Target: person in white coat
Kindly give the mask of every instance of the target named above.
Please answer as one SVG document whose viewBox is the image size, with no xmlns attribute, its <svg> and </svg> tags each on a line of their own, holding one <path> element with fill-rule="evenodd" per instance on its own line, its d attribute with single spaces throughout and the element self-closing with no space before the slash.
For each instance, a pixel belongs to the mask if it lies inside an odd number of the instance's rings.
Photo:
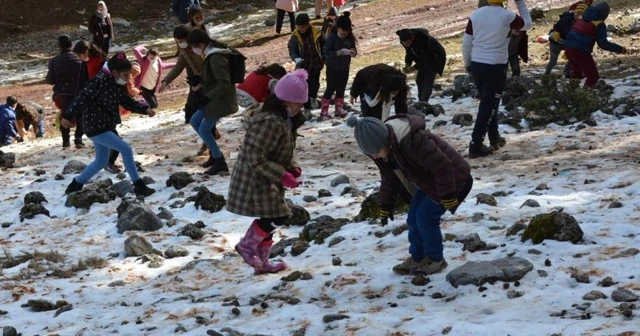
<svg viewBox="0 0 640 336">
<path fill-rule="evenodd" d="M 295 18 L 295 13 L 298 9 L 298 0 L 277 0 L 275 4 L 277 11 L 276 34 L 280 34 L 284 19 L 285 13 L 288 14 L 292 33 L 296 29 Z"/>
</svg>

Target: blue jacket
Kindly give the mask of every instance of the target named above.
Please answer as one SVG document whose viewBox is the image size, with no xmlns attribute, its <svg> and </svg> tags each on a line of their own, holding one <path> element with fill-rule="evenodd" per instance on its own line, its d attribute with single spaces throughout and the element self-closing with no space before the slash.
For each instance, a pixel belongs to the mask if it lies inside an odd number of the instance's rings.
<svg viewBox="0 0 640 336">
<path fill-rule="evenodd" d="M 6 105 L 0 105 L 0 145 L 8 145 L 12 143 L 11 139 L 16 137 L 18 134 L 15 123 L 16 123 L 16 118 L 15 111 L 10 106 Z"/>
<path fill-rule="evenodd" d="M 345 38 L 341 38 L 335 33 L 331 33 L 326 42 L 324 46 L 325 50 L 326 60 L 327 67 L 333 69 L 344 70 L 348 71 L 350 67 L 351 59 L 351 55 L 337 55 L 337 52 L 342 49 L 356 49 L 356 42 L 354 36 L 349 36 Z"/>
<path fill-rule="evenodd" d="M 605 2 L 601 2 L 594 6 L 588 8 L 585 12 L 582 19 L 575 22 L 571 30 L 568 34 L 564 42 L 566 48 L 571 48 L 588 53 L 592 53 L 594 45 L 597 41 L 599 47 L 604 50 L 617 53 L 622 53 L 623 47 L 617 44 L 608 41 L 606 25 L 604 21 L 608 16 L 610 11 L 609 5 Z"/>
</svg>

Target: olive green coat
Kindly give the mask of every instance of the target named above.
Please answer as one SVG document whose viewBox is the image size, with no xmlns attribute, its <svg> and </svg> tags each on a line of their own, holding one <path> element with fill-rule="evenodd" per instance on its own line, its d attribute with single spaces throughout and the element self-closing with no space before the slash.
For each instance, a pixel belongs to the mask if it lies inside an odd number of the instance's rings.
<svg viewBox="0 0 640 336">
<path fill-rule="evenodd" d="M 206 49 L 206 53 L 202 75 L 202 82 L 203 92 L 209 101 L 204 107 L 206 119 L 218 118 L 222 118 L 235 113 L 238 111 L 238 105 L 235 87 L 231 80 L 230 73 L 230 67 L 227 55 L 231 52 L 229 49 L 210 48 Z"/>
</svg>

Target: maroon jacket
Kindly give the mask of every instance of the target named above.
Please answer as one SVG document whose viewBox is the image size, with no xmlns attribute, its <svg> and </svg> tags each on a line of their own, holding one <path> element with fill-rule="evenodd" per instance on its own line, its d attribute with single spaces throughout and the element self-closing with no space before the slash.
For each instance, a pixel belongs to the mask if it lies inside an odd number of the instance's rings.
<svg viewBox="0 0 640 336">
<path fill-rule="evenodd" d="M 442 199 L 457 198 L 461 203 L 469 192 L 472 184 L 472 177 L 470 173 L 470 166 L 456 150 L 438 136 L 425 129 L 425 122 L 423 117 L 415 115 L 402 115 L 389 118 L 385 123 L 389 129 L 390 153 L 386 160 L 380 159 L 374 160 L 380 170 L 382 179 L 379 196 L 379 202 L 383 205 L 395 204 L 399 196 L 406 202 L 410 203 L 413 193 L 418 189 L 422 191 L 431 199 L 439 203 Z M 403 184 L 401 177 L 405 179 Z"/>
</svg>

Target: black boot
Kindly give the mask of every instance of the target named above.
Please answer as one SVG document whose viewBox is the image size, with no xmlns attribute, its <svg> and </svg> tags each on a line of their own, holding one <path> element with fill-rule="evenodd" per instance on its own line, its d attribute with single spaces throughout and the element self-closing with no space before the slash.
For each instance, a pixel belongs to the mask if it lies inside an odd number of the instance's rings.
<svg viewBox="0 0 640 336">
<path fill-rule="evenodd" d="M 214 159 L 213 165 L 203 174 L 210 175 L 216 175 L 220 173 L 221 172 L 229 172 L 229 170 L 225 159 L 223 155 L 222 157 Z"/>
<path fill-rule="evenodd" d="M 74 178 L 65 191 L 65 195 L 67 195 L 71 193 L 79 191 L 83 188 L 83 184 L 80 183 L 75 180 L 75 178 Z"/>
<path fill-rule="evenodd" d="M 133 183 L 134 187 L 134 193 L 138 196 L 146 197 L 151 195 L 155 193 L 155 190 L 147 186 L 141 178 Z"/>
<path fill-rule="evenodd" d="M 473 140 L 470 144 L 469 149 L 469 158 L 474 158 L 485 157 L 493 153 L 494 149 L 492 147 L 486 146 L 482 143 L 474 143 Z"/>
<path fill-rule="evenodd" d="M 209 151 L 209 156 L 208 160 L 201 165 L 203 168 L 207 168 L 212 167 L 215 161 L 215 160 Z"/>
<path fill-rule="evenodd" d="M 69 148 L 70 146 L 70 141 L 68 140 L 63 140 L 63 144 L 62 145 L 63 149 Z"/>
<path fill-rule="evenodd" d="M 490 145 L 496 150 L 506 145 L 506 139 L 502 137 L 498 134 L 498 135 L 492 137 L 492 136 L 489 137 Z"/>
</svg>

